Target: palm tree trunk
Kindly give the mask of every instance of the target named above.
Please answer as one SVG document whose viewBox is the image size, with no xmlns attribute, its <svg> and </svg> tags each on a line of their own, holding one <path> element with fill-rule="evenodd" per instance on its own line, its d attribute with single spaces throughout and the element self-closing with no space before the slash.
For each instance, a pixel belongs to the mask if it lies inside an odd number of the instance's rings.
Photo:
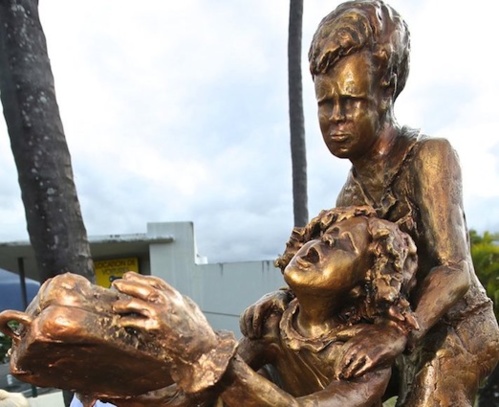
<svg viewBox="0 0 499 407">
<path fill-rule="evenodd" d="M 30 240 L 34 250 L 41 281 L 69 270 L 93 280 L 93 267 L 89 246 L 74 182 L 70 155 L 66 141 L 56 99 L 54 84 L 45 38 L 38 15 L 38 0 L 1 0 L 0 5 L 0 89 L 3 108 L 17 170 Z"/>
<path fill-rule="evenodd" d="M 289 101 L 290 133 L 292 168 L 293 192 L 294 226 L 304 226 L 308 221 L 307 171 L 306 149 L 304 123 L 302 88 L 301 61 L 302 26 L 303 4 L 303 0 L 290 0 L 290 7 L 288 41 L 288 79 Z"/>
</svg>

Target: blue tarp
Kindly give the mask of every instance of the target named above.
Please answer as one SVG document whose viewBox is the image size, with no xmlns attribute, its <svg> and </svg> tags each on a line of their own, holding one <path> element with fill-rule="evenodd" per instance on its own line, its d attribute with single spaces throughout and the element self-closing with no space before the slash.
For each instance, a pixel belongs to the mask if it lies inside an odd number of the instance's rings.
<svg viewBox="0 0 499 407">
<path fill-rule="evenodd" d="M 22 293 L 20 278 L 17 274 L 1 269 L 0 270 L 0 311 L 7 309 L 12 309 L 22 311 L 26 310 L 25 309 Z M 38 291 L 40 284 L 36 281 L 30 279 L 26 279 L 27 302 L 30 303 Z"/>
</svg>

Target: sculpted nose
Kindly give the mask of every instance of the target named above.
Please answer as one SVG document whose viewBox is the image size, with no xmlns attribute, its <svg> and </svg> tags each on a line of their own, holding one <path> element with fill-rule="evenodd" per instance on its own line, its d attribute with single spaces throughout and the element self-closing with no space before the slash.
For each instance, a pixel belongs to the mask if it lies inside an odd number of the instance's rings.
<svg viewBox="0 0 499 407">
<path fill-rule="evenodd" d="M 315 247 L 313 246 L 311 246 L 303 258 L 305 260 L 311 263 L 318 263 L 320 259 L 320 257 L 319 253 Z"/>
<path fill-rule="evenodd" d="M 343 110 L 340 104 L 338 103 L 334 103 L 332 107 L 331 116 L 330 115 L 330 120 L 334 122 L 340 122 L 345 120 L 345 115 Z"/>
</svg>

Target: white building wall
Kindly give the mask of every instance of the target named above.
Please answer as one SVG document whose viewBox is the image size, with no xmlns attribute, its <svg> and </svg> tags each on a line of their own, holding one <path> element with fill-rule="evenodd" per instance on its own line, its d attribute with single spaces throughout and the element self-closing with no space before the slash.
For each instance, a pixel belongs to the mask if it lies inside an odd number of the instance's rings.
<svg viewBox="0 0 499 407">
<path fill-rule="evenodd" d="M 175 237 L 173 243 L 157 244 L 150 244 L 150 258 L 151 274 L 162 278 L 182 293 L 188 296 L 198 304 L 211 324 L 216 329 L 224 329 L 233 331 L 239 337 L 239 316 L 245 308 L 253 303 L 266 293 L 276 290 L 284 285 L 280 271 L 273 266 L 272 261 L 261 261 L 205 264 L 197 257 L 193 226 L 192 222 L 177 222 L 173 223 L 149 223 L 147 229 L 148 237 L 171 235 Z"/>
</svg>

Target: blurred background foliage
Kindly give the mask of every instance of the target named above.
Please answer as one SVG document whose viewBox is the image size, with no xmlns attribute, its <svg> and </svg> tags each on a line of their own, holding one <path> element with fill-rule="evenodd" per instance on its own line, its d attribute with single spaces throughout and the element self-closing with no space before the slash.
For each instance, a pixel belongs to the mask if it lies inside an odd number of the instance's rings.
<svg viewBox="0 0 499 407">
<path fill-rule="evenodd" d="M 497 319 L 499 320 L 499 233 L 492 234 L 486 231 L 481 235 L 474 230 L 470 230 L 471 248 L 471 253 L 476 273 L 481 282 L 485 288 L 489 297 L 494 301 L 494 311 Z"/>
</svg>

